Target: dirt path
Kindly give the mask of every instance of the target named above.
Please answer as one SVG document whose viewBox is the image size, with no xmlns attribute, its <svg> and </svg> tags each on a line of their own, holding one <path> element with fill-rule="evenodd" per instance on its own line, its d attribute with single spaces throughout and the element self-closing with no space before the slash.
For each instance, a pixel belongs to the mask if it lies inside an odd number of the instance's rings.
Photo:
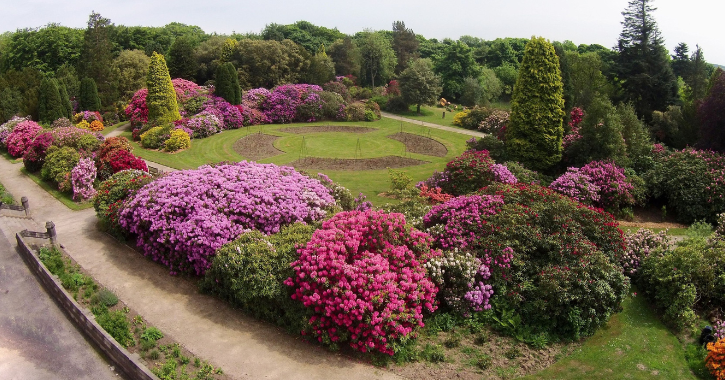
<svg viewBox="0 0 725 380">
<path fill-rule="evenodd" d="M 382 116 L 387 118 L 404 121 L 409 123 L 447 131 L 481 138 L 486 136 L 486 134 L 476 131 L 444 126 L 436 124 L 421 121 L 400 116 L 385 112 L 381 112 Z"/>
<path fill-rule="evenodd" d="M 57 226 L 59 240 L 71 257 L 101 283 L 113 291 L 130 307 L 199 357 L 207 359 L 235 379 L 400 379 L 396 375 L 327 351 L 316 345 L 307 343 L 270 325 L 245 316 L 217 299 L 199 293 L 194 282 L 184 278 L 169 276 L 167 269 L 148 260 L 130 248 L 96 229 L 97 220 L 93 209 L 75 212 L 68 209 L 20 172 L 21 164 L 12 164 L 5 159 L 0 159 L 0 171 L 3 185 L 16 197 L 28 196 L 34 219 L 40 223 L 50 220 Z"/>
</svg>

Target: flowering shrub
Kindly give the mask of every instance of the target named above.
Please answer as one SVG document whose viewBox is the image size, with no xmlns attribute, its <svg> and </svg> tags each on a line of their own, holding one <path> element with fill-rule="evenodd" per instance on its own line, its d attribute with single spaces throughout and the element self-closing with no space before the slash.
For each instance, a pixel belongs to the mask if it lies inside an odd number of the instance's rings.
<svg viewBox="0 0 725 380">
<path fill-rule="evenodd" d="M 203 166 L 196 170 L 188 170 L 170 173 L 140 190 L 121 213 L 120 223 L 127 231 L 137 235 L 137 243 L 147 256 L 168 266 L 172 272 L 191 272 L 202 274 L 211 264 L 210 260 L 215 250 L 251 228 L 266 233 L 276 233 L 282 225 L 300 221 L 313 222 L 326 216 L 325 208 L 334 204 L 328 190 L 317 181 L 304 176 L 288 167 L 242 161 L 236 164 L 212 166 Z"/>
<path fill-rule="evenodd" d="M 718 341 L 709 343 L 707 345 L 708 353 L 705 360 L 707 367 L 716 380 L 725 380 L 725 338 L 720 338 Z"/>
<path fill-rule="evenodd" d="M 302 304 L 291 299 L 291 289 L 284 285 L 284 281 L 294 274 L 291 264 L 299 257 L 296 246 L 304 246 L 310 239 L 315 229 L 314 226 L 301 223 L 296 223 L 282 227 L 278 233 L 266 236 L 257 230 L 245 233 L 235 240 L 226 244 L 217 250 L 211 267 L 207 271 L 199 286 L 203 291 L 216 295 L 249 312 L 255 316 L 287 328 L 292 332 L 299 333 L 303 327 L 305 316 L 305 310 Z"/>
<path fill-rule="evenodd" d="M 206 112 L 206 113 L 215 115 L 219 121 L 219 130 L 228 129 L 237 129 L 243 126 L 243 118 L 238 107 L 232 105 L 222 98 L 213 96 L 204 104 L 202 113 Z"/>
<path fill-rule="evenodd" d="M 135 156 L 129 151 L 121 149 L 117 149 L 109 153 L 106 157 L 107 164 L 104 164 L 104 167 L 109 168 L 112 175 L 113 174 L 122 171 L 132 169 L 148 172 L 147 166 L 144 160 Z"/>
<path fill-rule="evenodd" d="M 92 198 L 96 192 L 93 187 L 93 183 L 96 178 L 96 168 L 92 158 L 81 158 L 76 166 L 72 169 L 71 174 L 73 194 L 73 199 L 76 201 L 81 201 Z"/>
<path fill-rule="evenodd" d="M 249 107 L 237 106 L 240 110 L 243 120 L 243 126 L 249 126 L 262 124 L 266 124 L 270 122 L 266 115 L 261 111 L 257 109 Z"/>
<path fill-rule="evenodd" d="M 445 253 L 441 256 L 428 261 L 425 266 L 431 278 L 439 288 L 438 296 L 451 309 L 467 317 L 473 311 L 487 310 L 491 308 L 489 301 L 494 292 L 492 286 L 483 282 L 490 278 L 491 274 L 489 267 L 480 259 L 473 256 L 469 253 L 459 253 L 457 249 Z"/>
<path fill-rule="evenodd" d="M 98 133 L 94 133 L 88 130 L 75 127 L 62 127 L 51 130 L 54 140 L 53 145 L 60 147 L 71 147 L 79 151 L 93 152 L 99 148 L 101 144 L 105 140 L 104 136 Z"/>
<path fill-rule="evenodd" d="M 148 94 L 148 90 L 145 88 L 139 90 L 134 94 L 125 110 L 127 118 L 131 121 L 132 125 L 137 125 L 144 124 L 148 122 L 148 109 L 146 105 L 146 98 Z"/>
<path fill-rule="evenodd" d="M 695 310 L 701 310 L 705 315 L 725 304 L 725 285 L 722 280 L 725 276 L 725 241 L 718 240 L 708 241 L 702 238 L 693 238 L 679 244 L 674 248 L 655 255 L 651 254 L 643 258 L 636 279 L 638 288 L 654 306 L 661 310 L 660 314 L 664 322 L 679 330 L 685 330 L 695 327 L 698 320 Z"/>
<path fill-rule="evenodd" d="M 326 187 L 335 200 L 336 205 L 343 211 L 351 211 L 355 210 L 360 211 L 365 211 L 372 208 L 372 203 L 365 201 L 365 196 L 361 193 L 356 197 L 353 196 L 350 190 L 334 182 L 326 175 L 322 173 L 317 173 L 316 179 L 318 179 L 322 185 Z"/>
<path fill-rule="evenodd" d="M 592 334 L 617 310 L 629 286 L 617 262 L 624 250 L 622 233 L 613 217 L 599 210 L 588 207 L 540 186 L 519 183 L 514 185 L 496 183 L 482 189 L 478 196 L 483 202 L 469 196 L 460 197 L 432 208 L 423 221 L 433 235 L 437 246 L 460 246 L 463 241 L 466 250 L 486 263 L 487 256 L 509 247 L 511 256 L 505 258 L 493 257 L 492 262 L 504 262 L 512 268 L 493 273 L 488 282 L 496 291 L 492 298 L 505 310 L 515 310 L 533 334 L 544 333 L 566 339 L 573 339 Z"/>
<path fill-rule="evenodd" d="M 80 121 L 80 122 L 75 125 L 75 127 L 81 129 L 90 130 L 90 125 L 87 121 L 83 120 Z"/>
<path fill-rule="evenodd" d="M 475 229 L 477 225 L 482 224 L 483 218 L 497 213 L 504 203 L 502 196 L 478 195 L 460 196 L 434 207 L 422 218 L 426 226 L 441 225 L 442 229 L 430 232 L 438 245 L 444 249 L 466 249 L 474 245 L 477 237 L 470 233 L 470 229 Z"/>
<path fill-rule="evenodd" d="M 543 186 L 548 183 L 547 178 L 536 171 L 530 170 L 526 168 L 518 162 L 513 161 L 509 161 L 504 163 L 506 167 L 517 180 L 517 182 L 522 182 L 528 184 L 534 184 Z"/>
<path fill-rule="evenodd" d="M 310 103 L 315 103 L 320 102 L 319 94 L 322 90 L 321 86 L 304 84 L 291 84 L 289 85 L 283 85 L 275 87 L 264 101 L 262 105 L 262 110 L 272 123 L 290 123 L 298 118 L 298 107 Z"/>
<path fill-rule="evenodd" d="M 176 93 L 177 101 L 183 102 L 188 99 L 196 96 L 200 94 L 203 88 L 193 82 L 181 78 L 177 78 L 172 80 L 172 84 Z"/>
<path fill-rule="evenodd" d="M 46 150 L 53 144 L 53 137 L 51 133 L 46 132 L 40 134 L 33 140 L 23 156 L 23 163 L 26 169 L 30 172 L 36 172 L 40 170 L 45 160 Z"/>
<path fill-rule="evenodd" d="M 64 128 L 73 127 L 73 125 L 71 121 L 67 118 L 63 117 L 56 120 L 51 124 L 51 129 L 60 128 Z"/>
<path fill-rule="evenodd" d="M 179 125 L 192 131 L 191 137 L 196 138 L 202 138 L 210 136 L 221 131 L 223 123 L 216 115 L 206 110 L 189 119 L 183 119 Z"/>
<path fill-rule="evenodd" d="M 17 125 L 18 124 L 24 121 L 28 121 L 30 118 L 22 118 L 18 116 L 13 116 L 12 118 L 0 126 L 0 148 L 7 149 L 7 139 L 10 134 Z"/>
<path fill-rule="evenodd" d="M 445 182 L 449 181 L 448 173 L 444 172 L 435 171 L 429 178 L 424 181 L 419 182 L 415 187 L 421 188 L 425 185 L 429 188 L 441 188 Z"/>
<path fill-rule="evenodd" d="M 46 158 L 41 170 L 41 176 L 44 180 L 53 181 L 60 184 L 66 181 L 72 170 L 78 163 L 80 159 L 80 155 L 76 150 L 69 146 L 59 147 L 52 145 L 46 151 Z"/>
<path fill-rule="evenodd" d="M 125 137 L 110 137 L 103 142 L 96 153 L 96 165 L 98 169 L 98 178 L 106 180 L 105 179 L 114 173 L 111 169 L 108 156 L 113 152 L 117 150 L 124 150 L 128 152 L 132 150 L 130 143 Z"/>
<path fill-rule="evenodd" d="M 326 91 L 335 93 L 341 96 L 344 101 L 348 102 L 352 101 L 352 97 L 349 91 L 347 86 L 341 81 L 331 81 L 323 85 L 324 90 Z"/>
<path fill-rule="evenodd" d="M 265 100 L 271 95 L 270 91 L 264 88 L 259 88 L 246 91 L 242 96 L 242 104 L 248 108 L 253 108 L 260 109 Z"/>
<path fill-rule="evenodd" d="M 504 110 L 494 109 L 489 116 L 479 123 L 478 128 L 479 131 L 497 136 L 498 137 L 503 138 L 503 132 L 505 128 L 509 121 L 510 114 Z"/>
<path fill-rule="evenodd" d="M 345 108 L 346 118 L 347 121 L 366 121 L 366 116 L 365 114 L 366 108 L 365 104 L 358 102 L 349 105 Z"/>
<path fill-rule="evenodd" d="M 623 206 L 630 206 L 634 204 L 635 200 L 633 194 L 634 187 L 626 178 L 624 169 L 615 165 L 614 163 L 605 161 L 593 161 L 581 168 L 581 172 L 591 178 L 592 183 L 600 188 L 600 196 L 599 205 L 608 210 L 618 210 Z"/>
<path fill-rule="evenodd" d="M 654 170 L 646 173 L 645 179 L 654 197 L 666 201 L 668 211 L 673 210 L 680 222 L 690 224 L 703 219 L 711 223 L 716 222 L 717 215 L 725 209 L 725 156 L 712 151 L 694 150 L 689 148 L 684 150 L 674 152 L 657 160 Z"/>
<path fill-rule="evenodd" d="M 186 149 L 190 147 L 190 138 L 188 134 L 184 131 L 180 129 L 173 129 L 170 136 L 164 143 L 164 150 L 170 152 L 175 152 L 179 150 Z"/>
<path fill-rule="evenodd" d="M 8 152 L 12 157 L 21 157 L 30 146 L 33 140 L 43 129 L 40 125 L 33 121 L 29 120 L 25 120 L 16 124 L 5 140 Z"/>
<path fill-rule="evenodd" d="M 385 95 L 388 96 L 400 96 L 401 94 L 399 83 L 397 80 L 391 80 L 385 87 Z"/>
<path fill-rule="evenodd" d="M 440 187 L 447 193 L 458 195 L 469 194 L 495 182 L 516 183 L 516 179 L 505 166 L 496 164 L 490 157 L 488 151 L 466 151 L 460 156 L 449 162 L 444 171 L 447 177 L 446 181 L 440 183 Z"/>
<path fill-rule="evenodd" d="M 620 261 L 624 271 L 624 274 L 630 277 L 634 277 L 642 262 L 646 258 L 652 253 L 657 251 L 662 252 L 668 248 L 669 244 L 667 236 L 667 231 L 662 231 L 656 234 L 649 229 L 642 228 L 633 233 L 629 232 L 625 234 L 626 249 Z"/>
<path fill-rule="evenodd" d="M 142 134 L 140 136 L 141 145 L 145 148 L 150 149 L 157 149 L 161 147 L 164 143 L 170 136 L 172 129 L 172 125 L 168 125 L 162 126 L 153 127 Z"/>
<path fill-rule="evenodd" d="M 563 148 L 565 149 L 572 145 L 576 141 L 582 138 L 580 131 L 580 126 L 584 116 L 584 113 L 582 109 L 577 107 L 573 107 L 570 113 L 569 131 L 564 137 L 562 143 Z"/>
<path fill-rule="evenodd" d="M 119 223 L 119 214 L 125 201 L 131 198 L 141 188 L 155 179 L 145 171 L 130 169 L 117 172 L 101 183 L 98 188 L 96 195 L 93 199 L 93 204 L 102 229 L 117 237 L 124 238 L 123 230 Z"/>
<path fill-rule="evenodd" d="M 443 203 L 451 199 L 453 196 L 449 194 L 443 193 L 441 187 L 430 188 L 424 184 L 420 186 L 420 197 L 427 198 L 429 203 L 433 205 Z"/>
<path fill-rule="evenodd" d="M 600 194 L 601 188 L 593 183 L 591 177 L 585 174 L 578 168 L 567 168 L 567 171 L 555 180 L 549 187 L 553 190 L 559 193 L 567 196 L 577 201 L 588 204 L 597 204 L 600 200 Z"/>
<path fill-rule="evenodd" d="M 101 121 L 95 120 L 91 122 L 88 129 L 94 132 L 99 132 L 103 130 L 105 128 L 103 123 Z"/>
<path fill-rule="evenodd" d="M 73 122 L 77 124 L 83 121 L 87 122 L 89 124 L 94 121 L 98 121 L 103 122 L 103 119 L 101 115 L 98 111 L 81 111 L 83 112 L 76 113 L 73 117 Z"/>
<path fill-rule="evenodd" d="M 725 321 L 721 320 L 717 320 L 714 324 L 713 328 L 714 330 L 713 334 L 716 339 L 725 339 Z"/>
<path fill-rule="evenodd" d="M 294 275 L 285 281 L 286 285 L 294 287 L 293 298 L 301 302 L 312 315 L 309 320 L 311 334 L 321 342 L 333 345 L 347 341 L 352 348 L 363 352 L 376 351 L 392 355 L 394 342 L 411 335 L 415 326 L 422 326 L 423 311 L 435 311 L 436 286 L 426 277 L 424 265 L 427 260 L 440 254 L 430 249 L 430 237 L 426 234 L 406 227 L 403 215 L 372 211 L 351 211 L 337 214 L 316 231 L 307 245 L 299 249 L 299 259 L 293 263 Z"/>
</svg>

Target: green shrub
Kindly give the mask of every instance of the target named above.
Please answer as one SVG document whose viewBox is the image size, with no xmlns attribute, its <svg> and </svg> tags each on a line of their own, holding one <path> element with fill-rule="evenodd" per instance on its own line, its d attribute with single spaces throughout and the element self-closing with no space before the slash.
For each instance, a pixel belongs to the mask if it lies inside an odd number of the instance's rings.
<svg viewBox="0 0 725 380">
<path fill-rule="evenodd" d="M 157 149 L 163 146 L 165 142 L 170 136 L 172 128 L 172 125 L 167 125 L 163 126 L 158 126 L 152 128 L 140 135 L 141 140 L 141 144 L 144 148 L 151 149 Z"/>
<path fill-rule="evenodd" d="M 473 138 L 467 141 L 467 147 L 473 150 L 480 151 L 484 150 L 488 151 L 491 157 L 497 162 L 504 162 L 509 160 L 505 142 L 494 135 L 486 135 L 485 137 L 478 139 Z"/>
<path fill-rule="evenodd" d="M 390 97 L 385 105 L 380 107 L 391 112 L 404 112 L 409 111 L 410 104 L 408 104 L 402 96 L 394 96 Z"/>
<path fill-rule="evenodd" d="M 366 121 L 370 122 L 375 120 L 376 118 L 375 113 L 371 110 L 366 109 L 365 112 L 365 121 Z"/>
<path fill-rule="evenodd" d="M 479 125 L 491 115 L 492 111 L 491 109 L 484 107 L 475 107 L 468 110 L 460 112 L 454 117 L 454 124 L 467 129 L 474 130 L 478 130 Z"/>
<path fill-rule="evenodd" d="M 107 307 L 112 307 L 118 303 L 118 297 L 114 293 L 107 289 L 102 289 L 94 295 L 91 299 L 91 304 L 101 304 Z"/>
<path fill-rule="evenodd" d="M 80 83 L 80 87 L 79 106 L 81 110 L 96 111 L 101 111 L 101 102 L 98 93 L 97 86 L 93 78 L 84 77 Z"/>
<path fill-rule="evenodd" d="M 164 336 L 162 332 L 155 327 L 149 327 L 141 334 L 141 338 L 147 340 L 156 342 Z"/>
<path fill-rule="evenodd" d="M 130 325 L 124 312 L 119 310 L 111 312 L 107 310 L 96 315 L 96 322 L 120 344 L 124 347 L 128 347 L 134 344 L 134 339 L 130 329 Z"/>
<path fill-rule="evenodd" d="M 365 104 L 357 102 L 349 105 L 345 110 L 346 116 L 348 121 L 365 121 L 365 113 L 366 109 Z"/>
<path fill-rule="evenodd" d="M 65 146 L 60 148 L 52 146 L 47 149 L 45 161 L 41 170 L 41 176 L 44 180 L 59 183 L 63 182 L 80 160 L 80 155 L 74 148 Z"/>
<path fill-rule="evenodd" d="M 535 184 L 543 186 L 548 186 L 552 180 L 547 176 L 542 174 L 536 171 L 530 170 L 526 168 L 518 162 L 509 161 L 504 163 L 504 164 L 515 177 L 517 178 L 518 182 L 529 184 Z M 493 153 L 491 156 L 493 157 Z"/>
<path fill-rule="evenodd" d="M 176 151 L 189 148 L 191 144 L 190 137 L 187 132 L 180 129 L 176 129 L 171 132 L 170 137 L 164 143 L 164 150 L 170 152 L 176 152 Z"/>
<path fill-rule="evenodd" d="M 101 229 L 121 239 L 124 237 L 124 231 L 119 224 L 118 219 L 118 213 L 124 201 L 132 196 L 141 188 L 152 181 L 153 177 L 144 171 L 130 169 L 118 172 L 114 174 L 107 180 L 101 183 L 93 200 L 94 207 Z"/>
<path fill-rule="evenodd" d="M 638 287 L 656 307 L 663 311 L 662 316 L 663 321 L 679 330 L 687 329 L 693 327 L 697 320 L 696 311 L 708 312 L 713 309 L 725 304 L 725 241 L 715 239 L 708 241 L 701 238 L 693 238 L 680 243 L 676 248 L 658 255 L 650 255 L 644 259 L 640 268 L 637 283 Z"/>
<path fill-rule="evenodd" d="M 322 115 L 325 119 L 336 120 L 341 118 L 341 109 L 345 104 L 344 100 L 342 96 L 336 93 L 328 91 L 323 91 L 320 95 L 322 102 L 322 110 L 321 108 Z"/>
<path fill-rule="evenodd" d="M 146 102 L 148 110 L 148 121 L 160 124 L 170 123 L 181 119 L 176 98 L 176 94 L 172 83 L 164 57 L 155 51 L 151 57 L 147 79 L 148 94 L 146 98 Z"/>
<path fill-rule="evenodd" d="M 297 332 L 304 321 L 305 307 L 299 302 L 292 300 L 290 290 L 282 282 L 294 274 L 290 264 L 298 258 L 296 245 L 308 242 L 314 231 L 314 226 L 296 223 L 282 228 L 279 233 L 267 236 L 257 231 L 245 233 L 236 240 L 226 244 L 217 250 L 211 267 L 200 282 L 200 288 L 204 291 L 218 296 L 247 311 L 256 317 L 263 319 Z"/>
<path fill-rule="evenodd" d="M 50 272 L 55 275 L 59 275 L 65 272 L 65 263 L 63 257 L 61 253 L 56 247 L 52 246 L 53 247 L 42 247 L 39 251 L 39 258 L 41 261 Z"/>
</svg>

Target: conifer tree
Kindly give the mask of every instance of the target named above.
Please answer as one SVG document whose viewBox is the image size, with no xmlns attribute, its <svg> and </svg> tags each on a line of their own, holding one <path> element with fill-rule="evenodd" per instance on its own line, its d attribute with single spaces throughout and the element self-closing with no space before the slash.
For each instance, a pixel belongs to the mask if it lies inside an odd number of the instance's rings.
<svg viewBox="0 0 725 380">
<path fill-rule="evenodd" d="M 80 87 L 80 98 L 79 105 L 81 110 L 96 111 L 100 111 L 101 107 L 101 103 L 95 81 L 91 78 L 87 77 L 82 79 Z"/>
<path fill-rule="evenodd" d="M 617 61 L 618 76 L 621 81 L 624 92 L 625 100 L 633 103 L 638 114 L 647 120 L 651 120 L 651 115 L 654 110 L 664 111 L 668 105 L 674 104 L 678 98 L 677 80 L 672 70 L 667 51 L 662 37 L 652 14 L 657 9 L 651 6 L 652 0 L 631 0 L 626 10 L 622 13 L 624 17 L 623 30 L 619 38 L 617 47 L 619 54 Z"/>
<path fill-rule="evenodd" d="M 214 92 L 216 96 L 223 98 L 231 104 L 236 105 L 241 103 L 241 89 L 239 85 L 239 81 L 237 71 L 233 64 L 230 61 L 217 67 L 215 75 L 215 88 Z"/>
<path fill-rule="evenodd" d="M 58 82 L 59 93 L 61 98 L 61 101 L 64 107 L 65 112 L 63 116 L 71 120 L 73 111 L 71 102 L 65 84 Z"/>
<path fill-rule="evenodd" d="M 39 121 L 42 123 L 50 123 L 65 116 L 65 108 L 62 102 L 56 79 L 48 78 L 44 78 L 40 83 L 38 110 Z"/>
<path fill-rule="evenodd" d="M 563 86 L 559 66 L 559 61 L 552 44 L 542 38 L 533 37 L 526 46 L 512 98 L 510 121 L 506 131 L 506 144 L 511 157 L 528 167 L 537 170 L 546 170 L 561 160 L 562 153 L 563 123 L 564 115 Z"/>
<path fill-rule="evenodd" d="M 176 94 L 172 83 L 164 57 L 155 51 L 151 57 L 147 79 L 147 84 L 148 94 L 146 100 L 148 111 L 148 121 L 161 125 L 169 123 L 181 119 L 176 98 Z"/>
<path fill-rule="evenodd" d="M 97 86 L 97 92 L 101 94 L 103 104 L 108 105 L 112 104 L 117 98 L 117 91 L 112 73 L 113 53 L 114 49 L 111 40 L 110 35 L 113 25 L 109 19 L 103 17 L 96 12 L 92 12 L 88 19 L 87 28 L 84 34 L 84 40 L 81 54 L 79 76 L 92 78 Z"/>
<path fill-rule="evenodd" d="M 725 152 L 725 73 L 722 69 L 718 68 L 713 75 L 711 79 L 710 88 L 707 95 L 699 106 L 697 112 L 697 117 L 701 125 L 699 147 L 707 149 L 712 149 L 721 152 Z"/>
</svg>

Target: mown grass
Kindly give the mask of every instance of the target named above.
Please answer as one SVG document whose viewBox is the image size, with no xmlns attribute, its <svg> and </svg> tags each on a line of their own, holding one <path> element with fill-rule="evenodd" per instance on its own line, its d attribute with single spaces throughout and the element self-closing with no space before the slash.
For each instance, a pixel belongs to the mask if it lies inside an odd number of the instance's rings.
<svg viewBox="0 0 725 380">
<path fill-rule="evenodd" d="M 686 361 L 684 345 L 662 324 L 641 295 L 626 298 L 623 304 L 623 311 L 613 316 L 607 324 L 569 356 L 556 363 L 544 371 L 523 378 L 525 379 L 628 379 L 698 379 L 691 372 Z"/>
<path fill-rule="evenodd" d="M 417 107 L 414 105 L 409 107 L 409 110 L 405 112 L 389 112 L 397 115 L 412 119 L 440 125 L 458 128 L 460 127 L 453 125 L 453 117 L 462 109 L 460 106 L 458 111 L 454 110 L 445 112 L 445 117 L 443 117 L 443 112 L 445 109 L 439 106 L 421 106 L 421 114 L 416 113 Z"/>
<path fill-rule="evenodd" d="M 32 173 L 28 171 L 23 167 L 20 171 L 26 175 L 42 188 L 70 209 L 76 211 L 83 210 L 94 206 L 88 201 L 81 203 L 76 202 L 72 199 L 72 195 L 58 190 L 56 185 L 43 180 L 37 173 Z"/>
<path fill-rule="evenodd" d="M 14 164 L 22 162 L 22 160 L 21 158 L 17 158 L 17 159 L 12 156 L 5 150 L 0 150 L 0 155 L 11 163 Z"/>
<path fill-rule="evenodd" d="M 247 158 L 234 151 L 233 146 L 237 140 L 250 134 L 261 132 L 282 137 L 274 143 L 277 148 L 286 153 L 262 160 L 258 162 L 286 165 L 298 160 L 303 154 L 303 135 L 282 132 L 280 129 L 304 126 L 316 126 L 333 125 L 369 127 L 378 129 L 373 132 L 363 134 L 347 133 L 312 133 L 304 135 L 305 155 L 309 157 L 348 158 L 368 158 L 395 155 L 426 161 L 426 164 L 396 169 L 403 171 L 416 182 L 428 178 L 434 171 L 443 169 L 446 163 L 463 152 L 466 146 L 465 142 L 469 136 L 408 123 L 402 123 L 402 131 L 435 139 L 445 145 L 448 151 L 446 157 L 436 157 L 419 154 L 407 153 L 403 143 L 385 137 L 401 131 L 401 122 L 386 118 L 373 122 L 362 123 L 346 122 L 324 122 L 258 126 L 227 131 L 202 139 L 192 140 L 191 148 L 181 152 L 171 154 L 159 151 L 145 150 L 133 141 L 134 153 L 144 159 L 177 169 L 192 169 L 201 165 L 223 161 L 239 161 Z M 361 192 L 372 202 L 378 206 L 390 200 L 379 195 L 389 190 L 388 169 L 360 171 L 320 170 L 308 170 L 313 173 L 322 172 L 349 189 L 356 195 Z M 131 132 L 124 132 L 123 136 L 131 139 Z"/>
<path fill-rule="evenodd" d="M 4 184 L 0 183 L 0 203 L 7 204 L 14 204 L 15 202 L 14 198 L 6 189 L 3 185 Z"/>
</svg>

